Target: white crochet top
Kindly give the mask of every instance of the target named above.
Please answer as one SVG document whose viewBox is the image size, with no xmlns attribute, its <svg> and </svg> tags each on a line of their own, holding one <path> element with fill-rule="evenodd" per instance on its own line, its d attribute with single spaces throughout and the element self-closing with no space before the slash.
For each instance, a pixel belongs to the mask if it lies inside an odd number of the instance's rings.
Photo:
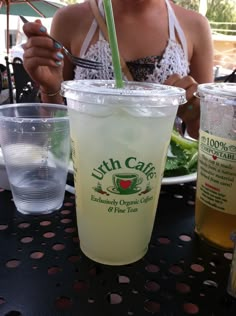
<svg viewBox="0 0 236 316">
<path fill-rule="evenodd" d="M 134 61 L 126 62 L 128 67 L 132 74 L 135 81 L 142 81 L 162 83 L 172 74 L 178 73 L 181 77 L 187 75 L 189 71 L 189 67 L 187 49 L 187 42 L 183 31 L 180 25 L 168 0 L 165 0 L 168 12 L 169 28 L 169 38 L 168 43 L 162 56 L 152 56 L 140 59 Z M 99 33 L 99 40 L 93 45 L 89 46 L 90 43 L 98 26 L 96 20 L 94 19 L 83 43 L 80 53 L 80 57 L 92 60 L 102 61 L 104 67 L 100 70 L 93 70 L 82 68 L 76 65 L 75 72 L 75 79 L 114 79 L 111 52 L 108 42 L 104 38 L 101 31 Z M 104 12 L 102 0 L 98 0 L 98 7 L 104 18 Z M 175 32 L 177 32 L 181 45 L 176 41 Z"/>
</svg>

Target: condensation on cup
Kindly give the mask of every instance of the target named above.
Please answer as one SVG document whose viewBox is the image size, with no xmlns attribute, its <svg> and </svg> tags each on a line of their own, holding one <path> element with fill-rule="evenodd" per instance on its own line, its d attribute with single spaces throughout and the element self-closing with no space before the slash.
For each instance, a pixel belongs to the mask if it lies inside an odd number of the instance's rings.
<svg viewBox="0 0 236 316">
<path fill-rule="evenodd" d="M 70 144 L 69 121 L 67 113 L 67 107 L 63 105 L 39 103 L 16 103 L 4 105 L 0 107 L 0 133 L 1 137 L 0 141 L 8 177 L 15 205 L 19 212 L 26 215 L 36 215 L 47 214 L 59 209 L 62 205 L 64 198 L 70 150 Z"/>
</svg>

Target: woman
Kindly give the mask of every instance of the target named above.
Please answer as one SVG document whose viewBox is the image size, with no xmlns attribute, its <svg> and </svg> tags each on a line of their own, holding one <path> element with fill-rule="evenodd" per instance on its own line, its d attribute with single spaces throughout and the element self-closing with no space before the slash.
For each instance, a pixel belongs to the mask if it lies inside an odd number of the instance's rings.
<svg viewBox="0 0 236 316">
<path fill-rule="evenodd" d="M 188 132 L 192 137 L 198 138 L 199 118 L 199 101 L 193 95 L 197 88 L 197 83 L 211 82 L 213 78 L 213 51 L 211 35 L 209 24 L 206 18 L 196 12 L 185 9 L 168 0 L 112 0 L 118 42 L 120 54 L 124 59 L 133 76 L 135 81 L 151 81 L 185 88 L 188 103 L 179 108 L 178 114 L 186 124 Z M 24 66 L 34 81 L 39 83 L 43 102 L 63 102 L 59 93 L 61 81 L 65 80 L 89 78 L 100 79 L 112 79 L 113 75 L 109 45 L 97 25 L 89 1 L 65 7 L 57 11 L 51 27 L 51 34 L 75 55 L 86 58 L 101 61 L 104 66 L 102 70 L 98 72 L 80 68 L 73 65 L 67 57 L 62 54 L 61 47 L 48 38 L 46 30 L 38 19 L 35 23 L 28 23 L 24 25 L 24 31 L 28 38 L 27 42 L 24 46 Z M 98 4 L 101 14 L 104 14 L 102 0 L 98 0 Z"/>
</svg>

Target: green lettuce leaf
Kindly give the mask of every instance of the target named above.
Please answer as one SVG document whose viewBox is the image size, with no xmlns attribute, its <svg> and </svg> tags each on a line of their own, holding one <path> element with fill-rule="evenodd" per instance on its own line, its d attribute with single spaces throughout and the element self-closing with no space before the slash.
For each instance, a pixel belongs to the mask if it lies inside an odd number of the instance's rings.
<svg viewBox="0 0 236 316">
<path fill-rule="evenodd" d="M 197 171 L 198 151 L 198 141 L 188 139 L 181 136 L 177 131 L 173 130 L 169 147 L 169 152 L 167 156 L 166 164 L 165 166 L 164 177 L 173 177 L 183 175 L 187 175 L 193 173 Z"/>
</svg>

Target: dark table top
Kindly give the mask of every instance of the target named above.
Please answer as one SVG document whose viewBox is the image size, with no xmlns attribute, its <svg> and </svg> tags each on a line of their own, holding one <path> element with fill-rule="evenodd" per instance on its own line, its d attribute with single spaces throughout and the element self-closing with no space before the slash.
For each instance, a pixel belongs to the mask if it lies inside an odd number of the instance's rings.
<svg viewBox="0 0 236 316">
<path fill-rule="evenodd" d="M 195 187 L 193 183 L 183 185 L 163 186 L 159 201 L 156 219 L 151 242 L 148 252 L 144 258 L 133 264 L 122 266 L 108 266 L 96 263 L 85 257 L 80 249 L 77 231 L 74 196 L 66 192 L 63 208 L 49 215 L 39 216 L 25 216 L 16 212 L 11 196 L 11 192 L 0 189 L 0 316 L 7 316 L 123 316 L 146 316 L 150 315 L 171 316 L 200 315 L 205 316 L 236 316 L 236 301 L 227 294 L 226 290 L 232 254 L 210 247 L 198 238 L 194 231 L 194 209 Z"/>
</svg>

